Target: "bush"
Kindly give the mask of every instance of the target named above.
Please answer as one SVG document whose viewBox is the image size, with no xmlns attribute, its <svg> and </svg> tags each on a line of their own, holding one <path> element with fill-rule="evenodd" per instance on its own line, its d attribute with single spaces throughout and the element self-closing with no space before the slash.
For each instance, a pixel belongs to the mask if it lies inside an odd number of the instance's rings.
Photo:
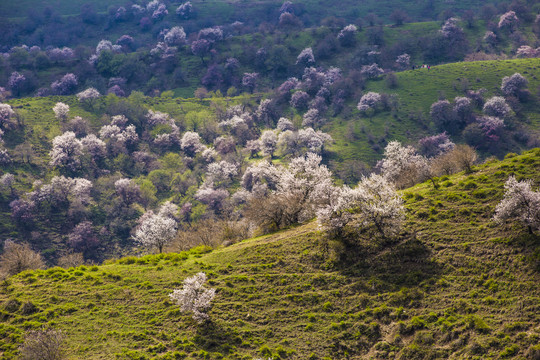
<svg viewBox="0 0 540 360">
<path fill-rule="evenodd" d="M 28 244 L 17 244 L 8 240 L 4 246 L 4 252 L 0 257 L 0 274 L 2 273 L 6 275 L 14 275 L 25 270 L 34 269 L 39 269 L 44 268 L 45 264 L 39 254 L 31 250 Z"/>
<path fill-rule="evenodd" d="M 31 331 L 26 335 L 24 343 L 20 350 L 20 358 L 23 360 L 34 360 L 38 359 L 49 360 L 58 360 L 66 358 L 63 348 L 64 342 L 64 337 L 61 331 L 59 331 L 52 329 L 43 329 L 36 331 Z"/>
</svg>

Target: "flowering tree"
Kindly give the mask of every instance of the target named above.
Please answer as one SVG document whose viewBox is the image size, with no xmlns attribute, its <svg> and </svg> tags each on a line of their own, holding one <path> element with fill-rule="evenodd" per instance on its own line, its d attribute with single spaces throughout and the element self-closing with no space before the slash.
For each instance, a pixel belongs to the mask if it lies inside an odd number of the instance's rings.
<svg viewBox="0 0 540 360">
<path fill-rule="evenodd" d="M 165 43 L 171 46 L 176 45 L 180 45 L 184 43 L 186 39 L 186 34 L 183 28 L 179 26 L 176 26 L 172 28 L 165 34 L 164 39 Z"/>
<path fill-rule="evenodd" d="M 80 140 L 76 138 L 75 133 L 68 131 L 61 135 L 54 138 L 53 141 L 53 147 L 49 154 L 51 158 L 49 164 L 52 166 L 58 166 L 73 171 L 79 167 L 80 163 L 80 157 L 82 154 L 83 146 Z"/>
<path fill-rule="evenodd" d="M 375 111 L 377 107 L 381 102 L 382 98 L 380 94 L 375 92 L 369 92 L 362 96 L 357 106 L 358 110 L 365 113 L 371 110 Z"/>
<path fill-rule="evenodd" d="M 85 103 L 91 106 L 93 106 L 94 103 L 96 99 L 97 99 L 102 95 L 95 88 L 91 87 L 81 92 L 76 95 L 79 101 L 83 103 Z"/>
<path fill-rule="evenodd" d="M 176 304 L 180 306 L 182 312 L 191 312 L 194 320 L 199 323 L 203 323 L 209 320 L 209 317 L 207 313 L 211 306 L 211 303 L 215 296 L 215 289 L 211 288 L 205 288 L 204 285 L 207 279 L 206 274 L 201 272 L 192 277 L 188 277 L 184 281 L 182 289 L 175 289 L 169 296 Z"/>
<path fill-rule="evenodd" d="M 242 85 L 246 87 L 249 91 L 252 94 L 256 86 L 256 82 L 259 75 L 258 73 L 244 73 L 242 80 Z"/>
<path fill-rule="evenodd" d="M 527 226 L 529 233 L 540 230 L 540 191 L 532 191 L 532 180 L 518 181 L 512 176 L 505 182 L 505 193 L 501 202 L 496 206 L 494 220 L 500 223 L 510 220 L 518 220 L 522 223 Z"/>
<path fill-rule="evenodd" d="M 8 80 L 8 85 L 12 91 L 15 95 L 19 96 L 24 89 L 26 80 L 25 76 L 17 72 L 13 72 L 10 76 Z"/>
<path fill-rule="evenodd" d="M 278 121 L 277 125 L 277 129 L 281 131 L 292 130 L 294 130 L 294 126 L 292 122 L 288 119 L 284 117 L 281 117 Z"/>
<path fill-rule="evenodd" d="M 302 126 L 308 127 L 312 127 L 317 128 L 323 126 L 326 121 L 326 120 L 317 109 L 309 109 L 304 115 L 303 117 Z"/>
<path fill-rule="evenodd" d="M 364 177 L 358 186 L 354 190 L 344 186 L 335 196 L 330 199 L 330 204 L 317 212 L 318 221 L 322 229 L 332 237 L 343 237 L 346 227 L 350 226 L 355 232 L 371 234 L 376 233 L 384 239 L 397 235 L 401 229 L 405 216 L 405 210 L 402 199 L 396 191 L 393 184 L 386 178 L 380 175 L 373 174 L 369 177 Z"/>
<path fill-rule="evenodd" d="M 188 19 L 192 16 L 193 12 L 193 7 L 191 2 L 189 1 L 188 1 L 178 6 L 178 8 L 176 10 L 176 14 L 180 17 L 184 19 Z"/>
<path fill-rule="evenodd" d="M 68 105 L 64 103 L 60 102 L 58 102 L 53 108 L 53 112 L 54 112 L 57 119 L 64 121 L 66 120 L 70 109 Z"/>
<path fill-rule="evenodd" d="M 521 90 L 527 87 L 529 81 L 519 73 L 516 73 L 511 76 L 507 76 L 502 79 L 501 91 L 507 96 L 516 96 L 519 92 Z"/>
<path fill-rule="evenodd" d="M 208 40 L 204 39 L 200 39 L 200 40 L 193 41 L 191 44 L 191 49 L 193 54 L 200 57 L 203 64 L 205 63 L 204 58 L 209 52 L 210 50 L 211 44 Z"/>
<path fill-rule="evenodd" d="M 352 24 L 348 24 L 350 25 L 345 26 L 339 33 L 337 37 L 340 42 L 341 45 L 346 47 L 354 45 L 356 41 L 356 34 L 358 29 L 356 25 Z"/>
<path fill-rule="evenodd" d="M 496 96 L 491 98 L 484 104 L 483 108 L 483 112 L 488 115 L 503 118 L 511 114 L 511 109 L 509 105 L 508 105 L 503 97 Z"/>
<path fill-rule="evenodd" d="M 204 39 L 212 43 L 219 41 L 223 39 L 223 30 L 218 26 L 213 26 L 215 27 L 201 29 L 198 34 L 198 38 L 199 40 Z"/>
<path fill-rule="evenodd" d="M 384 72 L 385 71 L 381 68 L 375 63 L 374 63 L 370 65 L 366 65 L 362 66 L 361 71 L 360 71 L 362 75 L 364 75 L 369 78 L 375 78 L 383 74 Z"/>
<path fill-rule="evenodd" d="M 516 27 L 519 22 L 519 20 L 515 12 L 513 11 L 509 11 L 500 16 L 500 17 L 498 25 L 499 28 L 507 28 L 511 30 L 512 30 Z"/>
<path fill-rule="evenodd" d="M 498 141 L 505 126 L 503 119 L 497 117 L 487 116 L 482 116 L 477 119 L 478 124 L 483 133 L 485 139 L 489 142 L 494 143 Z"/>
<path fill-rule="evenodd" d="M 298 110 L 303 110 L 307 108 L 309 100 L 309 96 L 306 92 L 302 91 L 297 91 L 292 94 L 291 98 L 290 103 L 291 106 Z"/>
<path fill-rule="evenodd" d="M 272 158 L 277 146 L 277 137 L 276 133 L 272 130 L 264 130 L 260 138 L 261 148 L 263 155 L 270 155 Z"/>
<path fill-rule="evenodd" d="M 518 57 L 525 58 L 531 58 L 540 57 L 540 47 L 536 48 L 537 49 L 530 47 L 532 46 L 525 45 L 521 45 L 517 50 L 516 54 Z"/>
<path fill-rule="evenodd" d="M 162 20 L 167 14 L 168 16 L 168 11 L 166 5 L 162 3 L 160 3 L 157 8 L 157 9 L 153 11 L 152 15 L 152 19 L 156 21 Z"/>
<path fill-rule="evenodd" d="M 436 157 L 453 149 L 455 145 L 450 139 L 448 135 L 444 131 L 443 133 L 436 135 L 426 137 L 419 140 L 419 150 L 420 154 L 429 158 Z"/>
<path fill-rule="evenodd" d="M 2 128 L 4 129 L 9 128 L 13 125 L 12 121 L 12 117 L 16 114 L 15 113 L 10 105 L 6 104 L 0 103 L 0 129 Z"/>
<path fill-rule="evenodd" d="M 402 69 L 405 69 L 409 67 L 410 65 L 410 55 L 405 53 L 400 55 L 399 55 L 396 60 L 397 65 Z"/>
<path fill-rule="evenodd" d="M 141 196 L 141 191 L 139 185 L 134 182 L 132 179 L 123 178 L 116 181 L 114 185 L 117 194 L 127 206 L 139 200 Z"/>
<path fill-rule="evenodd" d="M 299 55 L 297 56 L 296 65 L 309 66 L 313 65 L 315 63 L 315 59 L 312 48 L 308 46 L 308 48 L 303 49 Z"/>
<path fill-rule="evenodd" d="M 187 155 L 192 156 L 201 151 L 206 147 L 201 143 L 201 139 L 198 133 L 189 131 L 186 131 L 182 137 L 180 145 L 182 149 Z"/>
<path fill-rule="evenodd" d="M 204 204 L 210 209 L 217 213 L 221 212 L 223 205 L 224 200 L 229 196 L 229 192 L 224 189 L 215 189 L 213 183 L 209 182 L 205 182 L 197 191 L 195 195 L 195 198 Z"/>
<path fill-rule="evenodd" d="M 163 216 L 149 211 L 142 216 L 140 223 L 135 232 L 134 240 L 149 248 L 157 248 L 161 254 L 164 246 L 172 240 L 176 234 L 176 230 L 177 224 L 175 220 L 169 217 Z"/>
<path fill-rule="evenodd" d="M 416 150 L 411 146 L 403 146 L 397 141 L 392 141 L 385 147 L 384 157 L 377 165 L 380 169 L 383 176 L 396 184 L 400 188 L 411 186 L 420 181 L 426 180 L 429 176 L 429 164 L 426 158 L 416 153 Z"/>
<path fill-rule="evenodd" d="M 439 100 L 431 105 L 430 111 L 430 115 L 435 126 L 441 131 L 443 131 L 454 128 L 453 124 L 455 119 L 453 115 L 453 110 L 451 105 L 448 100 Z"/>
<path fill-rule="evenodd" d="M 71 73 L 67 73 L 69 74 L 64 75 L 61 79 L 56 81 L 51 84 L 51 88 L 55 94 L 62 95 L 68 95 L 72 94 L 75 90 L 78 84 L 78 80 L 76 76 Z"/>
</svg>

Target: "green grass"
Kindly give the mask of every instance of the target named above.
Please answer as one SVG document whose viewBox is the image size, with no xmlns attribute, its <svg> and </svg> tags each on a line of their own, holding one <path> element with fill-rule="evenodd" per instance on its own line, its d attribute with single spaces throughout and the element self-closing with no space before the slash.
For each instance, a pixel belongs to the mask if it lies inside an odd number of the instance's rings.
<svg viewBox="0 0 540 360">
<path fill-rule="evenodd" d="M 423 69 L 410 70 L 396 73 L 398 84 L 397 88 L 391 90 L 383 78 L 367 82 L 365 92 L 372 91 L 397 95 L 399 106 L 394 115 L 388 111 L 378 113 L 371 117 L 364 117 L 355 109 L 348 115 L 341 118 L 333 119 L 327 129 L 337 141 L 332 150 L 336 159 L 362 159 L 372 163 L 379 158 L 386 141 L 395 139 L 404 142 L 413 142 L 435 131 L 430 123 L 429 114 L 430 106 L 442 95 L 451 101 L 457 96 L 465 96 L 462 87 L 462 81 L 467 80 L 470 90 L 487 89 L 486 98 L 500 94 L 500 86 L 503 77 L 519 72 L 529 80 L 529 89 L 535 98 L 527 104 L 523 104 L 523 110 L 517 121 L 534 134 L 540 134 L 540 117 L 537 100 L 540 83 L 540 59 L 516 59 L 512 60 L 465 62 L 433 66 L 431 70 Z M 376 152 L 369 142 L 369 134 L 374 140 L 374 144 L 380 144 Z M 355 107 L 355 103 L 351 102 L 350 106 Z M 410 114 L 416 115 L 412 119 Z"/>
<path fill-rule="evenodd" d="M 0 284 L 0 350 L 4 358 L 12 358 L 26 331 L 46 325 L 61 329 L 66 336 L 69 358 L 147 359 L 206 358 L 250 359 L 262 356 L 277 358 L 402 358 L 463 358 L 474 359 L 523 358 L 540 340 L 538 304 L 540 300 L 540 244 L 537 236 L 528 236 L 524 227 L 517 224 L 498 226 L 491 221 L 494 206 L 502 197 L 504 180 L 511 174 L 540 181 L 540 149 L 500 161 L 493 161 L 475 168 L 472 174 L 460 174 L 440 179 L 442 186 L 436 191 L 429 182 L 404 191 L 408 219 L 400 240 L 386 245 L 370 239 L 359 239 L 359 248 L 344 255 L 337 245 L 331 245 L 328 253 L 323 251 L 322 238 L 314 222 L 219 249 L 196 248 L 188 252 L 125 258 L 105 265 L 23 272 Z M 211 286 L 218 289 L 211 315 L 212 325 L 200 326 L 168 300 L 167 294 L 180 286 L 184 278 L 199 271 L 207 272 Z"/>
<path fill-rule="evenodd" d="M 404 10 L 414 17 L 421 17 L 436 18 L 439 13 L 446 9 L 451 8 L 456 10 L 473 9 L 478 9 L 485 4 L 479 0 L 468 0 L 450 4 L 442 1 L 435 1 L 432 8 L 428 8 L 424 2 L 412 2 L 401 0 L 386 0 L 380 1 L 370 0 L 359 2 L 348 0 L 342 1 L 339 6 L 330 6 L 326 3 L 314 0 L 299 0 L 294 3 L 303 6 L 309 15 L 310 21 L 319 23 L 321 19 L 331 16 L 343 17 L 351 21 L 368 13 L 372 12 L 389 23 L 389 15 L 397 8 Z M 218 25 L 245 17 L 250 20 L 250 15 L 260 14 L 271 9 L 277 12 L 282 3 L 281 1 L 251 1 L 195 0 L 191 2 L 199 13 L 200 18 L 212 18 L 218 21 Z M 27 16 L 29 8 L 41 13 L 48 6 L 62 15 L 78 15 L 82 5 L 89 2 L 85 0 L 54 0 L 50 1 L 38 0 L 22 0 L 20 1 L 4 1 L 0 3 L 0 11 L 6 18 L 21 18 Z M 91 2 L 95 10 L 100 13 L 106 13 L 108 8 L 113 3 L 105 0 L 95 0 Z M 175 9 L 182 2 L 174 2 L 169 8 L 169 16 L 165 19 L 169 20 L 175 18 Z M 121 2 L 115 5 L 121 6 Z M 501 1 L 490 1 L 496 3 Z M 239 13 L 241 8 L 243 13 Z"/>
</svg>

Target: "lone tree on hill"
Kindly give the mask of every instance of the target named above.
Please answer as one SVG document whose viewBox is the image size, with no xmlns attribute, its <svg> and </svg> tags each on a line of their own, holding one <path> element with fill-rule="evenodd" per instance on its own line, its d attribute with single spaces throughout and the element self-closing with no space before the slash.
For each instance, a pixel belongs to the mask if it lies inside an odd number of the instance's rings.
<svg viewBox="0 0 540 360">
<path fill-rule="evenodd" d="M 213 288 L 208 289 L 203 286 L 207 278 L 205 273 L 200 272 L 192 277 L 188 277 L 184 281 L 182 289 L 176 289 L 168 296 L 180 306 L 182 312 L 192 312 L 192 318 L 199 323 L 203 323 L 209 320 L 209 316 L 206 312 L 211 308 L 211 303 L 215 296 L 215 289 Z"/>
<path fill-rule="evenodd" d="M 507 220 L 518 220 L 527 226 L 529 233 L 532 234 L 534 230 L 540 230 L 540 191 L 532 191 L 532 180 L 518 181 L 513 175 L 505 182 L 505 192 L 504 197 L 500 203 L 496 206 L 494 220 L 500 224 Z"/>
</svg>

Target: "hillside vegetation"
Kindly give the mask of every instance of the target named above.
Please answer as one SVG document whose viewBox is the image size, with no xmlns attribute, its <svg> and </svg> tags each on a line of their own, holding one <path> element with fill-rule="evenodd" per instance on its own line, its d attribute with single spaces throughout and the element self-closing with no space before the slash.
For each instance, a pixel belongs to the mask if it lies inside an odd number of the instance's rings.
<svg viewBox="0 0 540 360">
<path fill-rule="evenodd" d="M 511 154 L 503 161 L 492 160 L 475 168 L 472 174 L 461 173 L 440 178 L 440 189 L 427 182 L 403 191 L 407 212 L 407 223 L 398 241 L 384 243 L 370 239 L 359 239 L 357 248 L 345 251 L 339 243 L 327 243 L 314 222 L 218 249 L 199 247 L 187 252 L 124 258 L 104 265 L 27 271 L 0 283 L 0 354 L 7 359 L 14 357 L 26 331 L 47 325 L 64 331 L 69 358 L 105 359 L 221 359 L 283 358 L 300 359 L 394 359 L 459 358 L 475 359 L 538 358 L 540 351 L 540 244 L 538 236 L 529 234 L 520 224 L 496 225 L 492 220 L 494 206 L 502 199 L 504 181 L 511 175 L 540 182 L 540 148 L 519 155 Z M 212 323 L 201 327 L 169 301 L 167 294 L 182 284 L 183 279 L 199 271 L 206 272 L 217 293 L 210 315 Z"/>
</svg>

